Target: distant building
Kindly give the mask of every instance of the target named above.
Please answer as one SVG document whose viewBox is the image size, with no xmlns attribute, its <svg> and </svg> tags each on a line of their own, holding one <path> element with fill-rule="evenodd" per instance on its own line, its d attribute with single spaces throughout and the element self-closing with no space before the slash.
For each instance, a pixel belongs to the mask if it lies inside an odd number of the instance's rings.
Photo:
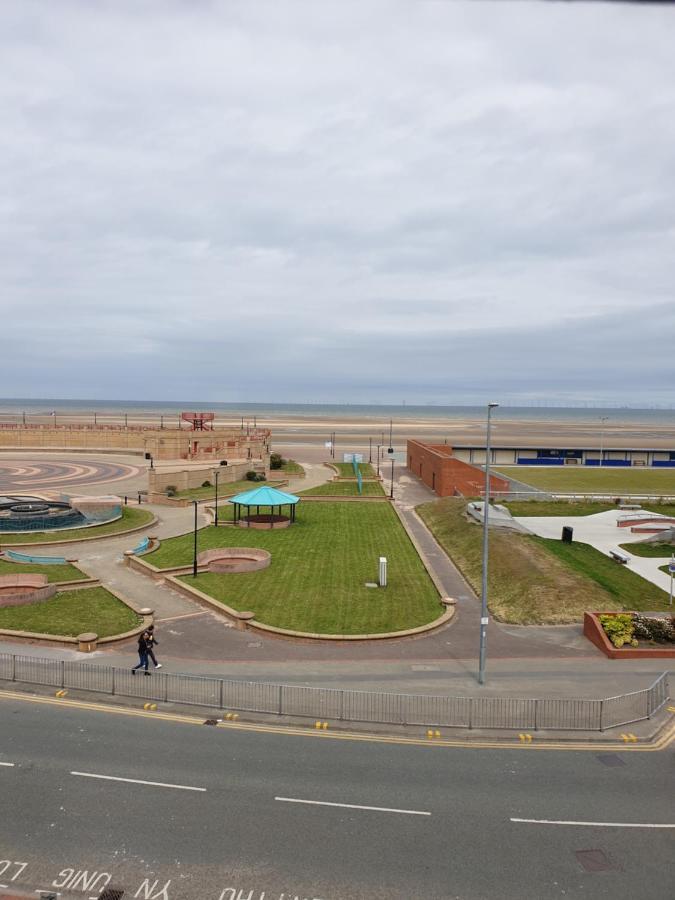
<svg viewBox="0 0 675 900">
<path fill-rule="evenodd" d="M 433 445 L 414 440 L 407 440 L 407 467 L 440 497 L 452 496 L 478 497 L 484 495 L 485 475 L 483 470 L 468 462 L 460 459 L 453 453 L 453 448 L 447 445 Z M 506 493 L 510 490 L 508 480 L 493 474 L 491 478 L 491 489 L 496 493 Z"/>
<path fill-rule="evenodd" d="M 675 450 L 652 449 L 644 448 L 630 449 L 606 447 L 601 451 L 598 447 L 573 448 L 511 447 L 496 446 L 491 449 L 491 464 L 500 465 L 572 465 L 599 466 L 602 458 L 602 467 L 625 467 L 636 466 L 675 467 Z M 477 465 L 483 465 L 485 461 L 485 445 L 455 445 L 452 451 L 455 458 Z"/>
</svg>

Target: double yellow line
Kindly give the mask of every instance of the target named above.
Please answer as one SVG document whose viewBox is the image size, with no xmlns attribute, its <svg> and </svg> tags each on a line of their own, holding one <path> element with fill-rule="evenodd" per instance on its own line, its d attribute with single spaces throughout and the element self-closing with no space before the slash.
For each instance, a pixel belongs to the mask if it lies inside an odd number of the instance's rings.
<svg viewBox="0 0 675 900">
<path fill-rule="evenodd" d="M 657 752 L 665 749 L 675 741 L 675 716 L 655 740 L 627 744 L 623 740 L 609 741 L 571 741 L 549 740 L 539 734 L 526 736 L 531 739 L 523 743 L 522 736 L 516 735 L 510 739 L 459 738 L 455 739 L 445 738 L 435 731 L 433 742 L 424 737 L 391 736 L 366 733 L 317 730 L 310 724 L 306 727 L 259 724 L 247 724 L 235 721 L 217 721 L 216 726 L 220 728 L 269 734 L 297 736 L 325 740 L 340 740 L 399 745 L 434 747 L 480 749 L 511 749 L 572 751 Z M 16 691 L 0 690 L 0 700 L 16 700 L 29 703 L 45 704 L 103 713 L 144 718 L 189 725 L 204 725 L 204 717 L 133 707 L 125 707 L 80 700 L 24 694 Z"/>
</svg>

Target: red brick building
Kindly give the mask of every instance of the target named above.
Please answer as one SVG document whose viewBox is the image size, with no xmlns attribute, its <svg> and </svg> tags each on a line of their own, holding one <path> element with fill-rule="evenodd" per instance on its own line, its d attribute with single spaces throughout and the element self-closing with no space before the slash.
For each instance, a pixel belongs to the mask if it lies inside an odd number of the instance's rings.
<svg viewBox="0 0 675 900">
<path fill-rule="evenodd" d="M 485 476 L 483 469 L 453 457 L 452 447 L 445 445 L 432 445 L 414 440 L 407 440 L 407 467 L 439 496 L 455 496 L 480 497 L 484 490 Z M 510 483 L 504 478 L 491 474 L 491 492 L 499 493 L 508 492 Z"/>
</svg>

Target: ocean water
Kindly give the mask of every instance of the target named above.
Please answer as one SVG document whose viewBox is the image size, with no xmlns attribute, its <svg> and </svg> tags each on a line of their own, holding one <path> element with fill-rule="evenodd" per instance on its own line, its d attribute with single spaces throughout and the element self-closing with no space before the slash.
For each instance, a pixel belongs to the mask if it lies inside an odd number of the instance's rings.
<svg viewBox="0 0 675 900">
<path fill-rule="evenodd" d="M 399 423 L 408 420 L 484 420 L 486 409 L 484 405 L 386 405 L 307 403 L 242 403 L 105 400 L 88 399 L 83 400 L 0 398 L 0 423 L 21 420 L 22 416 L 73 415 L 99 414 L 103 416 L 177 416 L 183 411 L 193 410 L 212 411 L 224 417 L 249 419 L 255 416 L 262 424 L 266 418 L 338 419 L 360 419 L 387 422 L 391 419 Z M 612 423 L 671 425 L 675 428 L 675 408 L 630 408 L 615 406 L 593 406 L 575 407 L 539 404 L 512 406 L 504 404 L 494 415 L 500 418 L 522 421 L 582 422 L 597 422 L 600 417 L 607 416 Z"/>
</svg>

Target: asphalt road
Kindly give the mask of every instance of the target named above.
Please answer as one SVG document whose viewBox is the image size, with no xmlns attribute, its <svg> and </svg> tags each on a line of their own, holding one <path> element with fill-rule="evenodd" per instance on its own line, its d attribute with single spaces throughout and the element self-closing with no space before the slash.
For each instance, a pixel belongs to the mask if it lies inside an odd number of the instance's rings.
<svg viewBox="0 0 675 900">
<path fill-rule="evenodd" d="M 634 898 L 666 900 L 673 897 L 675 824 L 672 752 L 603 753 L 528 749 L 488 750 L 399 745 L 207 727 L 2 698 L 0 702 L 0 886 L 56 892 L 60 897 L 98 898 L 106 884 L 125 888 L 123 897 L 210 900 L 266 900 L 378 898 L 458 898 L 474 900 L 497 898 Z"/>
</svg>

